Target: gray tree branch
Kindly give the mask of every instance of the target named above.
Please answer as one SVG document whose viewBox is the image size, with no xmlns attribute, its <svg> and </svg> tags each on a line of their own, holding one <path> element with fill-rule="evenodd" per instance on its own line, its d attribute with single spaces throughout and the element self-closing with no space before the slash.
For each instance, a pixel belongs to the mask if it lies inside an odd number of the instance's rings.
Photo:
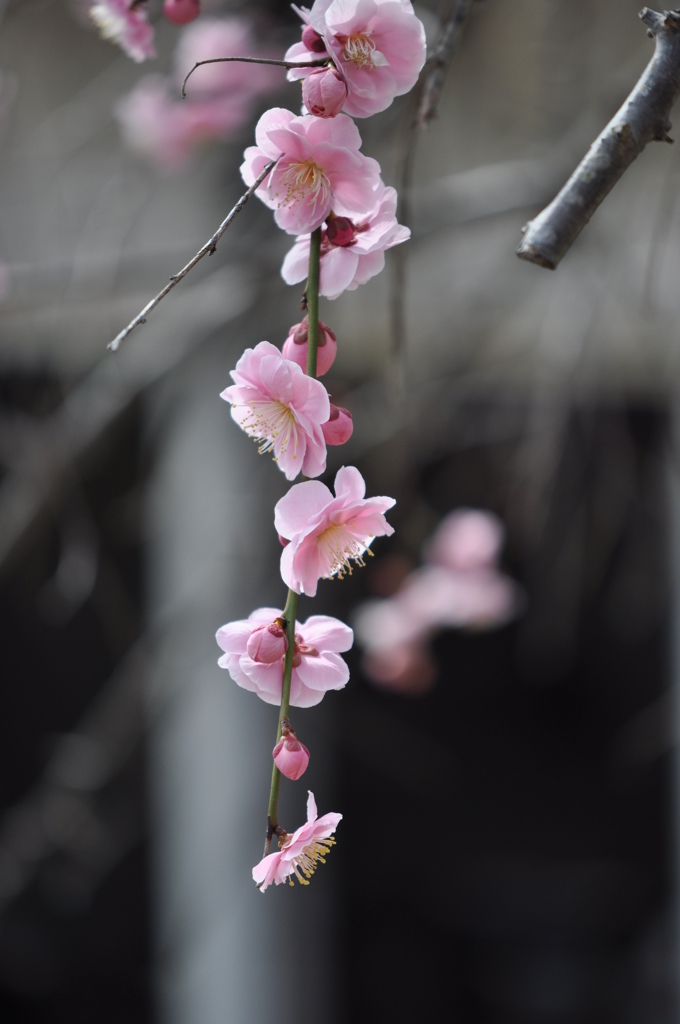
<svg viewBox="0 0 680 1024">
<path fill-rule="evenodd" d="M 655 51 L 653 57 L 628 99 L 593 144 L 566 184 L 551 203 L 525 227 L 523 240 L 516 253 L 519 257 L 548 269 L 555 269 L 576 238 L 610 191 L 649 142 L 654 140 L 672 142 L 667 133 L 671 127 L 669 115 L 680 93 L 680 10 L 660 13 L 644 8 L 639 16 L 648 29 L 648 35 L 655 39 Z"/>
</svg>

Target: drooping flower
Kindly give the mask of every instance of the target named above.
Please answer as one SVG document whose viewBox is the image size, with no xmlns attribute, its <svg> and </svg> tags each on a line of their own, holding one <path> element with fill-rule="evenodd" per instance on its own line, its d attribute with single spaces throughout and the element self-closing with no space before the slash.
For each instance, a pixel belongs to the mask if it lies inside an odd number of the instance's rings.
<svg viewBox="0 0 680 1024">
<path fill-rule="evenodd" d="M 353 422 L 352 415 L 346 408 L 335 405 L 331 402 L 329 419 L 322 426 L 322 428 L 327 445 L 334 446 L 338 446 L 347 442 L 353 433 Z"/>
<path fill-rule="evenodd" d="M 296 116 L 290 111 L 280 108 L 272 108 L 263 114 L 256 127 L 256 146 L 245 149 L 241 173 L 245 183 L 251 186 L 269 161 L 277 159 L 277 164 L 257 190 L 257 195 L 274 213 L 278 227 L 293 235 L 313 231 L 322 224 L 332 209 L 341 214 L 360 217 L 375 205 L 375 191 L 378 187 L 380 168 L 376 161 L 360 153 L 361 139 L 354 122 L 343 113 L 331 118 L 318 118 L 311 115 Z"/>
<path fill-rule="evenodd" d="M 294 875 L 302 885 L 307 885 L 319 863 L 325 863 L 325 858 L 336 841 L 332 837 L 342 817 L 341 814 L 330 812 L 319 818 L 313 793 L 309 791 L 307 809 L 307 822 L 282 841 L 280 850 L 270 854 L 262 859 L 252 870 L 253 879 L 263 893 L 270 884 L 280 884 L 289 879 L 292 886 Z"/>
<path fill-rule="evenodd" d="M 291 327 L 282 351 L 284 357 L 295 362 L 305 371 L 307 363 L 308 337 L 308 319 L 306 315 L 302 322 Z M 316 377 L 324 375 L 334 363 L 337 352 L 337 340 L 334 331 L 319 320 Z"/>
<path fill-rule="evenodd" d="M 319 703 L 328 690 L 342 689 L 350 678 L 347 664 L 339 655 L 352 647 L 353 631 L 338 619 L 316 614 L 302 623 L 296 622 L 290 704 L 296 707 L 310 707 Z M 252 612 L 248 619 L 225 624 L 216 632 L 217 643 L 225 653 L 218 661 L 220 667 L 227 669 L 235 683 L 245 689 L 255 693 L 265 702 L 278 705 L 281 699 L 284 659 L 283 653 L 277 662 L 264 663 L 253 659 L 248 652 L 248 645 L 253 633 L 281 618 L 281 609 L 262 608 Z"/>
<path fill-rule="evenodd" d="M 340 73 L 334 68 L 318 68 L 304 80 L 302 91 L 303 103 L 311 115 L 324 118 L 333 117 L 342 111 L 348 92 L 346 83 Z"/>
<path fill-rule="evenodd" d="M 282 724 L 282 736 L 275 746 L 272 753 L 273 759 L 282 774 L 293 781 L 297 781 L 307 769 L 310 757 L 308 748 L 298 740 L 295 732 L 292 728 L 288 719 L 283 719 Z"/>
<path fill-rule="evenodd" d="M 147 59 L 155 57 L 154 38 L 154 31 L 147 19 L 143 4 L 135 3 L 130 0 L 100 0 L 89 8 L 90 17 L 98 29 L 102 38 L 118 44 L 124 52 L 136 62 L 140 63 Z"/>
<path fill-rule="evenodd" d="M 415 84 L 425 61 L 426 51 L 424 26 L 415 15 L 410 0 L 326 0 L 316 0 L 311 10 L 300 8 L 297 12 L 306 24 L 303 34 L 311 27 L 325 43 L 325 49 L 347 81 L 348 96 L 344 110 L 353 117 L 367 117 L 387 108 L 395 97 L 408 92 Z M 290 47 L 286 55 L 286 60 L 302 60 L 303 42 Z M 305 69 L 293 69 L 288 72 L 289 80 L 297 80 L 311 74 Z"/>
<path fill-rule="evenodd" d="M 383 513 L 395 505 L 395 499 L 383 496 L 365 499 L 365 482 L 356 467 L 342 467 L 335 477 L 335 495 L 320 481 L 309 481 L 293 486 L 275 506 L 275 528 L 279 534 L 290 541 L 281 554 L 281 574 L 285 583 L 296 592 L 315 596 L 319 579 L 340 576 L 352 571 L 352 563 L 363 565 L 363 557 L 375 537 L 394 533 Z"/>
<path fill-rule="evenodd" d="M 260 442 L 260 452 L 273 451 L 274 457 L 287 479 L 292 480 L 301 472 L 310 477 L 320 476 L 326 465 L 326 445 L 321 426 L 329 417 L 330 405 L 326 389 L 320 382 L 305 374 L 297 363 L 287 360 L 275 346 L 264 340 L 253 349 L 246 349 L 231 374 L 234 384 L 223 391 L 221 397 L 232 404 L 232 417 L 246 433 Z"/>
<path fill-rule="evenodd" d="M 410 229 L 398 224 L 396 218 L 397 194 L 394 188 L 381 186 L 376 195 L 376 203 L 369 213 L 359 220 L 344 217 L 329 221 L 322 233 L 320 272 L 320 294 L 333 300 L 347 290 L 354 290 L 380 272 L 385 264 L 385 250 L 410 239 Z M 306 234 L 299 237 L 284 259 L 280 273 L 287 284 L 294 284 L 306 279 L 309 260 L 310 236 Z M 340 228 L 334 227 L 337 220 L 342 220 Z"/>
</svg>

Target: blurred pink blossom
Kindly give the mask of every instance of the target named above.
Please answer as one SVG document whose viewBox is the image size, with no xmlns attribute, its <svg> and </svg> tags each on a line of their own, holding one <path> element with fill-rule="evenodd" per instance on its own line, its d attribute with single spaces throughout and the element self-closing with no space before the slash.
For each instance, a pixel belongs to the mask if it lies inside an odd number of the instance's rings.
<svg viewBox="0 0 680 1024">
<path fill-rule="evenodd" d="M 322 426 L 322 428 L 327 445 L 334 446 L 342 445 L 348 441 L 352 434 L 353 430 L 353 422 L 351 413 L 347 409 L 335 405 L 331 402 L 329 419 Z"/>
<path fill-rule="evenodd" d="M 353 642 L 353 631 L 338 619 L 322 615 L 315 615 L 307 619 L 305 623 L 296 622 L 290 704 L 297 707 L 311 707 L 319 703 L 327 691 L 344 688 L 349 678 L 349 668 L 339 654 L 350 649 Z M 284 656 L 274 663 L 255 662 L 248 654 L 248 643 L 253 631 L 281 617 L 282 613 L 279 609 L 262 608 L 252 612 L 248 619 L 225 624 L 216 632 L 217 643 L 225 653 L 218 661 L 219 666 L 228 670 L 233 680 L 241 687 L 255 693 L 265 702 L 279 705 L 281 698 Z"/>
<path fill-rule="evenodd" d="M 283 775 L 294 781 L 298 780 L 306 770 L 308 766 L 310 756 L 308 748 L 298 740 L 294 731 L 286 719 L 282 724 L 282 735 L 272 752 L 273 760 Z"/>
<path fill-rule="evenodd" d="M 140 63 L 147 59 L 155 57 L 154 38 L 154 31 L 147 19 L 144 5 L 127 0 L 100 0 L 89 8 L 89 15 L 103 38 L 119 45 L 124 52 L 136 62 Z"/>
<path fill-rule="evenodd" d="M 348 241 L 346 229 L 343 223 L 339 244 L 328 237 L 328 228 L 323 232 L 320 269 L 320 294 L 333 300 L 347 290 L 354 290 L 380 272 L 385 264 L 385 250 L 410 239 L 410 229 L 398 224 L 396 217 L 397 195 L 395 189 L 381 185 L 375 196 L 375 204 L 370 212 L 362 218 L 351 223 L 355 237 Z M 306 279 L 309 259 L 310 236 L 306 234 L 300 236 L 285 258 L 280 271 L 285 283 L 294 284 Z"/>
<path fill-rule="evenodd" d="M 284 357 L 295 362 L 305 371 L 307 362 L 307 340 L 308 323 L 306 315 L 302 322 L 291 327 L 282 351 Z M 319 321 L 319 336 L 318 340 L 316 377 L 326 374 L 335 360 L 337 352 L 336 334 L 328 326 Z"/>
<path fill-rule="evenodd" d="M 315 596 L 319 578 L 341 577 L 352 570 L 352 563 L 363 565 L 363 556 L 376 536 L 390 535 L 394 533 L 383 513 L 395 505 L 395 499 L 383 496 L 365 499 L 365 482 L 356 467 L 342 467 L 335 477 L 335 496 L 320 481 L 309 481 L 293 486 L 275 506 L 275 528 L 279 534 L 290 541 L 281 554 L 281 577 L 294 592 Z"/>
<path fill-rule="evenodd" d="M 326 465 L 326 445 L 321 425 L 330 415 L 330 405 L 326 389 L 320 382 L 304 374 L 298 364 L 284 358 L 281 351 L 264 340 L 253 349 L 246 349 L 231 374 L 234 384 L 223 391 L 220 396 L 232 405 L 231 416 L 247 434 L 260 442 L 260 453 L 272 451 L 279 467 L 289 481 L 301 472 L 310 477 L 320 476 Z"/>
<path fill-rule="evenodd" d="M 263 114 L 256 127 L 256 146 L 246 148 L 241 173 L 246 184 L 252 185 L 269 160 L 278 160 L 276 166 L 255 193 L 274 212 L 277 225 L 290 234 L 300 234 L 313 231 L 322 224 L 332 209 L 341 214 L 361 217 L 375 206 L 375 190 L 378 186 L 380 168 L 376 161 L 360 153 L 361 139 L 354 122 L 344 114 L 326 119 L 306 115 L 298 116 L 282 108 L 272 108 Z"/>
<path fill-rule="evenodd" d="M 349 94 L 344 109 L 353 117 L 366 117 L 386 109 L 395 97 L 408 92 L 415 84 L 425 61 L 426 51 L 424 26 L 415 15 L 410 0 L 320 0 L 316 0 L 311 10 L 296 8 L 303 21 L 321 36 L 331 57 L 346 80 Z M 304 60 L 304 52 L 307 48 L 304 41 L 289 48 L 286 60 Z M 306 77 L 310 72 L 303 69 L 292 69 L 287 73 L 290 81 Z"/>
<path fill-rule="evenodd" d="M 494 514 L 485 511 L 470 509 L 459 509 L 449 514 L 442 520 L 425 551 L 427 562 L 448 567 L 452 569 L 469 570 L 492 566 L 498 558 L 504 539 L 504 526 Z"/>
<path fill-rule="evenodd" d="M 293 885 L 292 876 L 296 877 L 301 884 L 307 885 L 319 862 L 323 863 L 335 840 L 331 837 L 343 815 L 332 812 L 318 818 L 316 803 L 313 795 L 309 790 L 307 809 L 307 823 L 285 838 L 279 851 L 269 854 L 252 869 L 253 878 L 263 893 L 270 884 L 281 884 L 290 878 L 290 884 Z"/>
<path fill-rule="evenodd" d="M 211 18 L 203 17 L 188 28 L 181 34 L 174 56 L 174 83 L 179 94 L 185 78 L 197 62 L 214 58 L 233 56 L 278 57 L 279 53 L 261 46 L 256 38 L 249 20 L 240 15 L 222 18 Z M 200 67 L 192 75 L 186 87 L 188 100 L 211 96 L 215 97 L 227 94 L 237 94 L 250 99 L 259 95 L 265 95 L 281 87 L 282 77 L 281 70 L 274 66 L 236 62 L 219 62 Z"/>
</svg>

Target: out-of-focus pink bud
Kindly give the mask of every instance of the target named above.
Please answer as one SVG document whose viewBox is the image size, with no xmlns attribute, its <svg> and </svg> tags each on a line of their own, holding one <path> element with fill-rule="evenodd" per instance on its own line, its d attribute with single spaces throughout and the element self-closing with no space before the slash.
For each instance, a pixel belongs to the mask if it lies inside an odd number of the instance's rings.
<svg viewBox="0 0 680 1024">
<path fill-rule="evenodd" d="M 500 520 L 492 513 L 483 510 L 463 509 L 456 510 L 445 517 L 439 525 L 425 552 L 427 562 L 460 571 L 468 571 L 491 567 L 496 563 L 504 540 L 504 528 Z"/>
<path fill-rule="evenodd" d="M 334 67 L 316 69 L 303 81 L 302 92 L 303 103 L 312 115 L 323 118 L 332 118 L 342 111 L 348 92 L 346 83 L 338 71 Z"/>
<path fill-rule="evenodd" d="M 302 42 L 307 49 L 313 52 L 321 53 L 326 51 L 326 45 L 320 34 L 310 25 L 306 25 L 302 32 Z"/>
<path fill-rule="evenodd" d="M 322 424 L 322 429 L 327 445 L 335 446 L 343 444 L 351 437 L 353 430 L 352 414 L 346 409 L 335 405 L 331 403 L 329 420 Z"/>
<path fill-rule="evenodd" d="M 329 218 L 326 233 L 326 237 L 333 245 L 343 247 L 351 245 L 354 241 L 356 233 L 355 225 L 349 218 L 338 216 Z"/>
<path fill-rule="evenodd" d="M 286 654 L 288 643 L 282 624 L 277 620 L 267 625 L 259 627 L 252 632 L 247 643 L 247 654 L 255 662 L 270 664 L 278 661 Z"/>
<path fill-rule="evenodd" d="M 201 11 L 200 0 L 164 0 L 163 9 L 163 13 L 168 20 L 177 25 L 185 25 L 197 19 Z"/>
<path fill-rule="evenodd" d="M 309 762 L 309 752 L 305 745 L 298 741 L 295 733 L 287 719 L 282 721 L 282 736 L 273 751 L 273 760 L 283 775 L 293 780 L 299 779 L 306 770 Z"/>
<path fill-rule="evenodd" d="M 308 326 L 308 320 L 306 316 L 301 323 L 292 326 L 282 351 L 284 358 L 294 361 L 304 370 L 306 370 L 307 356 Z M 322 376 L 329 370 L 335 360 L 337 352 L 336 336 L 333 330 L 319 320 L 319 338 L 318 343 L 316 376 Z"/>
</svg>

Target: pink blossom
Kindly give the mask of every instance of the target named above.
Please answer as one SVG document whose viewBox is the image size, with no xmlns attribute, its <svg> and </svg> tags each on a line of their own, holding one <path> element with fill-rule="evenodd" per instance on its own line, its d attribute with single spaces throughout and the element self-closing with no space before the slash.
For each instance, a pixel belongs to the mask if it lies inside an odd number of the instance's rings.
<svg viewBox="0 0 680 1024">
<path fill-rule="evenodd" d="M 347 97 L 347 86 L 339 72 L 334 68 L 318 68 L 304 80 L 302 92 L 303 103 L 311 115 L 325 118 L 333 117 L 340 113 Z"/>
<path fill-rule="evenodd" d="M 98 0 L 89 10 L 90 17 L 97 27 L 102 37 L 119 45 L 126 54 L 138 63 L 156 56 L 153 42 L 154 31 L 147 19 L 143 5 L 130 3 L 130 0 Z"/>
<path fill-rule="evenodd" d="M 256 662 L 268 664 L 280 661 L 284 656 L 288 648 L 288 643 L 284 628 L 283 620 L 278 620 L 257 628 L 251 633 L 247 643 L 246 652 L 249 658 Z"/>
<path fill-rule="evenodd" d="M 320 268 L 320 294 L 333 300 L 347 290 L 354 290 L 381 271 L 385 263 L 385 250 L 410 238 L 410 229 L 399 225 L 396 219 L 397 194 L 393 188 L 381 186 L 376 194 L 376 204 L 369 213 L 359 220 L 350 221 L 353 237 L 349 238 L 349 232 L 345 222 L 334 232 L 340 243 L 330 240 L 327 228 L 323 231 Z M 306 279 L 309 259 L 310 236 L 306 234 L 298 238 L 295 244 L 285 257 L 281 270 L 282 278 L 289 284 L 295 284 Z"/>
<path fill-rule="evenodd" d="M 297 116 L 283 108 L 272 108 L 263 114 L 256 127 L 256 146 L 246 149 L 241 170 L 244 181 L 250 186 L 270 160 L 278 160 L 277 164 L 258 189 L 257 194 L 266 205 L 275 211 L 275 219 L 279 227 L 292 235 L 313 231 L 322 224 L 332 209 L 340 214 L 359 217 L 374 206 L 380 168 L 376 161 L 360 153 L 361 138 L 352 120 L 344 114 L 324 119 L 309 115 Z"/>
<path fill-rule="evenodd" d="M 223 391 L 221 397 L 232 404 L 232 417 L 246 433 L 260 442 L 260 452 L 273 451 L 274 457 L 287 479 L 292 480 L 302 471 L 306 476 L 316 477 L 326 469 L 326 446 L 321 425 L 330 415 L 330 405 L 326 389 L 320 382 L 304 374 L 298 364 L 284 358 L 279 350 L 264 340 L 253 349 L 246 349 L 231 374 L 234 384 Z"/>
<path fill-rule="evenodd" d="M 298 9 L 298 13 L 304 22 L 321 36 L 338 69 L 346 79 L 349 93 L 345 106 L 346 112 L 355 117 L 367 117 L 387 108 L 395 97 L 409 91 L 415 84 L 425 61 L 426 52 L 424 27 L 414 13 L 410 0 L 317 0 L 310 11 L 304 8 Z M 291 47 L 285 56 L 290 60 L 300 60 L 301 43 Z M 290 80 L 303 78 L 311 73 L 303 69 L 293 69 L 287 74 Z"/>
<path fill-rule="evenodd" d="M 352 415 L 347 409 L 335 405 L 331 402 L 330 409 L 330 415 L 328 421 L 322 425 L 322 428 L 327 445 L 334 446 L 342 445 L 348 441 L 352 434 L 353 430 L 353 424 Z"/>
<path fill-rule="evenodd" d="M 305 371 L 307 363 L 308 318 L 305 317 L 302 322 L 291 327 L 282 351 L 284 357 L 295 362 Z M 337 352 L 336 334 L 328 326 L 319 321 L 319 335 L 318 342 L 316 376 L 322 376 L 329 370 L 335 360 Z"/>
<path fill-rule="evenodd" d="M 200 0 L 164 0 L 163 7 L 163 13 L 168 20 L 177 25 L 185 25 L 195 20 L 199 16 L 201 11 Z"/>
<path fill-rule="evenodd" d="M 470 509 L 458 509 L 448 515 L 442 520 L 426 550 L 426 558 L 431 563 L 463 571 L 489 567 L 495 564 L 501 549 L 504 537 L 504 528 L 499 519 L 489 512 Z"/>
<path fill-rule="evenodd" d="M 282 735 L 275 747 L 272 754 L 275 763 L 283 775 L 294 781 L 298 780 L 306 770 L 309 762 L 310 755 L 307 747 L 298 740 L 295 733 L 287 719 L 282 721 Z"/>
<path fill-rule="evenodd" d="M 314 615 L 301 624 L 296 622 L 290 702 L 293 707 L 310 707 L 319 703 L 327 691 L 342 689 L 350 678 L 347 664 L 339 655 L 352 647 L 353 631 L 338 619 L 322 615 Z M 278 705 L 281 699 L 284 657 L 273 663 L 256 662 L 248 655 L 248 643 L 251 636 L 259 627 L 270 624 L 283 615 L 280 609 L 262 608 L 252 612 L 248 619 L 225 624 L 216 632 L 217 643 L 225 653 L 218 661 L 220 667 L 227 669 L 235 682 L 245 689 L 255 693 L 265 702 Z"/>
<path fill-rule="evenodd" d="M 325 863 L 325 858 L 336 841 L 331 837 L 343 815 L 332 812 L 318 818 L 314 795 L 309 790 L 307 809 L 307 823 L 281 841 L 279 851 L 270 854 L 254 867 L 252 871 L 253 878 L 263 893 L 270 884 L 281 884 L 290 878 L 290 884 L 293 885 L 292 875 L 296 877 L 301 884 L 307 885 L 319 862 Z"/>
<path fill-rule="evenodd" d="M 315 596 L 319 579 L 342 575 L 352 571 L 351 563 L 363 565 L 363 556 L 376 536 L 390 535 L 394 532 L 383 513 L 395 505 L 395 499 L 384 496 L 365 499 L 365 482 L 356 467 L 342 467 L 335 477 L 335 498 L 325 485 L 318 481 L 309 481 L 293 486 L 275 506 L 275 528 L 280 535 L 291 540 L 281 554 L 281 574 L 284 581 L 294 592 Z"/>
<path fill-rule="evenodd" d="M 362 660 L 362 666 L 367 676 L 378 686 L 389 691 L 411 696 L 420 696 L 432 689 L 437 677 L 437 666 L 426 646 L 416 642 L 408 644 L 400 644 L 387 648 L 367 651 Z"/>
</svg>

